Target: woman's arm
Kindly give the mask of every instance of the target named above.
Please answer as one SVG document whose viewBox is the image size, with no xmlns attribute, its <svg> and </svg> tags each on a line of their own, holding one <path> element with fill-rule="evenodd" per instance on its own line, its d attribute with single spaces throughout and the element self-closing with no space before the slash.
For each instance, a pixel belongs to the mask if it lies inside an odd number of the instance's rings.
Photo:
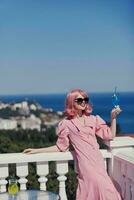
<svg viewBox="0 0 134 200">
<path fill-rule="evenodd" d="M 42 153 L 53 152 L 59 152 L 60 151 L 58 147 L 56 146 L 58 145 L 53 145 L 53 146 L 42 148 L 36 148 L 38 149 L 33 148 L 29 148 L 24 150 L 23 153 L 30 154 Z"/>
<path fill-rule="evenodd" d="M 29 148 L 24 150 L 23 153 L 29 154 L 44 153 L 53 152 L 68 151 L 69 147 L 69 139 L 68 137 L 69 131 L 67 127 L 67 125 L 66 125 L 64 120 L 62 120 L 59 124 L 57 130 L 58 139 L 57 140 L 55 145 L 49 147 L 41 148 Z"/>
<path fill-rule="evenodd" d="M 116 119 L 117 115 L 121 112 L 121 110 L 119 106 L 117 107 L 113 109 L 112 108 L 111 115 L 111 124 L 110 128 L 112 136 L 113 139 L 116 135 Z"/>
</svg>

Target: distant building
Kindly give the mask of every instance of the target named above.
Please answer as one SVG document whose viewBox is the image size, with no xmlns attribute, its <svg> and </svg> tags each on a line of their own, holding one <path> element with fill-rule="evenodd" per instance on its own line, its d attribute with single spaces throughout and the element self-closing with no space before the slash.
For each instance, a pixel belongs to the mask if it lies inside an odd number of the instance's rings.
<svg viewBox="0 0 134 200">
<path fill-rule="evenodd" d="M 63 114 L 63 112 L 61 111 L 57 111 L 57 114 L 60 116 L 64 115 Z"/>
<path fill-rule="evenodd" d="M 21 109 L 22 105 L 21 103 L 16 103 L 12 105 L 11 104 L 11 109 L 15 111 L 19 109 Z"/>
<path fill-rule="evenodd" d="M 6 103 L 0 102 L 0 109 L 4 109 L 1 112 L 0 125 L 0 129 L 11 130 L 15 129 L 19 129 L 28 130 L 26 129 L 32 130 L 37 129 L 35 130 L 41 131 L 42 127 L 45 127 L 45 129 L 47 128 L 54 127 L 57 125 L 63 114 L 62 112 L 58 111 L 59 112 L 54 112 L 52 108 L 47 108 L 45 109 L 41 107 L 38 103 L 30 102 L 26 100 L 21 101 L 23 102 L 14 103 Z M 37 117 L 33 114 L 32 113 L 38 114 L 36 115 L 40 117 Z M 3 119 L 2 117 L 3 115 Z"/>
<path fill-rule="evenodd" d="M 29 115 L 30 112 L 28 102 L 26 101 L 21 101 L 23 102 L 11 104 L 11 110 L 15 111 L 18 110 L 21 115 Z"/>
<path fill-rule="evenodd" d="M 14 119 L 4 119 L 0 118 L 0 130 L 10 130 L 17 129 L 17 121 Z"/>
<path fill-rule="evenodd" d="M 45 126 L 46 124 L 47 128 L 56 127 L 59 122 L 59 120 L 54 120 L 52 121 L 45 121 L 44 124 Z"/>
<path fill-rule="evenodd" d="M 34 115 L 29 116 L 31 117 L 25 118 L 23 117 L 22 119 L 18 121 L 19 127 L 25 130 L 27 129 L 34 130 L 35 129 L 39 131 L 41 130 L 41 120 Z"/>
<path fill-rule="evenodd" d="M 31 104 L 30 106 L 30 110 L 36 111 L 37 109 L 36 105 L 35 104 Z"/>
<path fill-rule="evenodd" d="M 8 104 L 1 102 L 0 103 L 0 110 L 3 109 L 7 108 L 8 106 L 9 108 L 9 104 Z"/>
</svg>

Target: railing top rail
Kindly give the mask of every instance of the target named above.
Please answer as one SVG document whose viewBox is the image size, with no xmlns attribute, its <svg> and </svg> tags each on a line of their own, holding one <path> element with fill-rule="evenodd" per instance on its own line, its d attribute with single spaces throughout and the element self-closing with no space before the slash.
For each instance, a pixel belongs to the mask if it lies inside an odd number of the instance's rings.
<svg viewBox="0 0 134 200">
<path fill-rule="evenodd" d="M 130 164 L 134 165 L 134 148 L 133 150 L 118 152 L 115 156 L 115 158 L 121 160 L 125 162 L 129 162 Z"/>
<path fill-rule="evenodd" d="M 133 146 L 134 148 L 134 138 L 126 136 L 122 137 L 116 137 L 112 140 L 108 141 L 105 141 L 105 144 L 111 148 L 116 148 L 119 147 L 117 148 L 126 147 L 132 147 Z"/>
<path fill-rule="evenodd" d="M 38 162 L 57 161 L 64 161 L 73 160 L 73 154 L 69 151 L 65 152 L 56 152 L 46 153 L 32 154 L 26 155 L 28 154 L 20 153 L 4 153 L 0 154 L 0 165 L 5 164 L 22 163 Z M 106 150 L 101 150 L 102 154 L 104 158 L 111 158 L 111 153 Z"/>
<path fill-rule="evenodd" d="M 46 153 L 30 154 L 29 155 L 22 153 L 6 153 L 0 154 L 0 164 L 1 164 L 10 163 L 8 164 L 15 163 L 23 163 L 21 162 L 25 163 L 34 162 L 51 161 L 68 160 L 73 160 L 73 157 L 71 153 L 69 152 L 54 152 L 50 153 Z"/>
</svg>

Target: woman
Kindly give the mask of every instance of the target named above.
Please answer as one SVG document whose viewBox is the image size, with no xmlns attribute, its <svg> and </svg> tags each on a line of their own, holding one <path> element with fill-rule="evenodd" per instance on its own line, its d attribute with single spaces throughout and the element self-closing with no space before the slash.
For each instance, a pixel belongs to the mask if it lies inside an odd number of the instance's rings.
<svg viewBox="0 0 134 200">
<path fill-rule="evenodd" d="M 101 153 L 99 149 L 99 146 L 96 139 L 96 134 L 100 137 L 105 140 L 110 140 L 115 137 L 116 131 L 116 117 L 121 111 L 119 107 L 113 109 L 111 113 L 111 125 L 112 126 L 108 127 L 103 119 L 98 116 L 91 115 L 92 110 L 92 106 L 90 105 L 89 100 L 87 93 L 79 89 L 71 91 L 67 96 L 66 101 L 66 105 L 65 112 L 66 118 L 61 121 L 58 126 L 57 131 L 58 137 L 56 145 L 49 147 L 45 148 L 33 149 L 27 149 L 23 152 L 29 154 L 45 152 L 65 151 L 69 150 L 70 143 L 73 146 L 77 165 L 78 179 L 78 183 L 76 195 L 76 200 L 122 200 L 119 194 L 115 188 L 105 169 L 103 158 Z"/>
</svg>

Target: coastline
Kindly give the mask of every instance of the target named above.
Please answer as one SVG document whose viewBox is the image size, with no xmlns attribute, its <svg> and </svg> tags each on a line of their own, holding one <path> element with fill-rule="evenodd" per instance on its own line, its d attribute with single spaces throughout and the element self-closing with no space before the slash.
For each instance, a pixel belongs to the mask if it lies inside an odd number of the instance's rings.
<svg viewBox="0 0 134 200">
<path fill-rule="evenodd" d="M 64 110 L 65 99 L 66 95 L 65 93 L 61 94 L 36 94 L 30 95 L 32 94 L 26 95 L 22 94 L 18 95 L 0 95 L 0 101 L 6 102 L 8 103 L 19 102 L 23 100 L 31 100 L 38 103 L 44 108 L 49 108 L 54 110 L 55 112 Z M 122 114 L 118 117 L 117 122 L 120 125 L 121 129 L 121 133 L 123 133 L 123 135 L 134 133 L 134 127 L 133 129 L 134 119 L 133 120 L 134 112 L 134 108 L 133 104 L 134 100 L 134 92 L 121 92 L 119 93 L 120 101 L 120 106 L 122 110 Z M 112 93 L 108 92 L 102 93 L 98 92 L 100 93 L 92 92 L 94 93 L 90 93 L 91 102 L 93 103 L 93 113 L 94 115 L 99 114 L 104 120 L 109 121 L 109 114 L 112 108 L 112 101 L 111 96 L 112 98 Z"/>
</svg>

